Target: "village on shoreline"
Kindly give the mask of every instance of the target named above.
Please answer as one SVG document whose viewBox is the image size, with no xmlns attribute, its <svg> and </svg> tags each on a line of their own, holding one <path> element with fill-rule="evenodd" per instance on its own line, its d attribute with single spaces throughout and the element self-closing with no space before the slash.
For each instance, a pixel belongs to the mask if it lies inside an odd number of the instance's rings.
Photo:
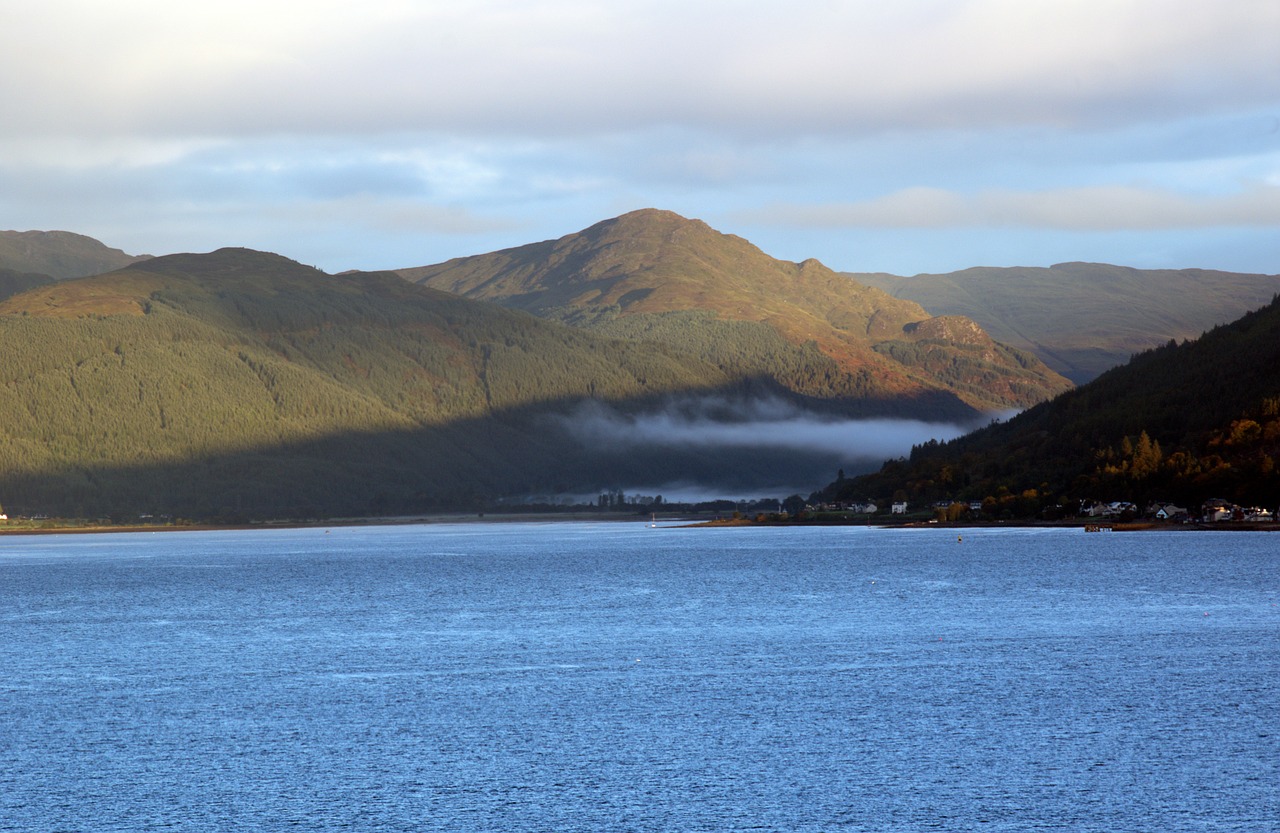
<svg viewBox="0 0 1280 833">
<path fill-rule="evenodd" d="M 166 516 L 143 515 L 135 519 L 92 519 L 39 516 L 10 518 L 0 514 L 0 536 L 53 534 L 330 528 L 424 524 L 543 522 L 639 522 L 667 527 L 844 526 L 887 528 L 1041 528 L 1080 529 L 1087 532 L 1165 530 L 1176 531 L 1280 531 L 1279 512 L 1235 505 L 1221 499 L 1210 499 L 1194 513 L 1170 503 L 1150 503 L 1145 509 L 1129 502 L 1085 502 L 1075 516 L 1050 519 L 994 517 L 980 503 L 940 502 L 916 508 L 903 501 L 892 502 L 887 513 L 873 503 L 783 505 L 783 501 L 716 501 L 704 504 L 661 504 L 641 506 L 615 506 L 538 504 L 502 507 L 497 511 L 427 513 L 388 517 L 296 518 L 227 521 L 191 520 Z"/>
</svg>

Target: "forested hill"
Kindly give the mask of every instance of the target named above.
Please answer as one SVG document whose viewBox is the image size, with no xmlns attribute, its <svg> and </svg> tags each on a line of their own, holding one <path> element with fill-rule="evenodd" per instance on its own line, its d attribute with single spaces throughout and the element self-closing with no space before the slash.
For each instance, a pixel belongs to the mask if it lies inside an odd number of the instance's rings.
<svg viewBox="0 0 1280 833">
<path fill-rule="evenodd" d="M 1245 274 L 1197 269 L 1169 270 L 1144 270 L 1094 263 L 1065 263 L 1046 268 L 973 268 L 946 274 L 924 274 L 906 277 L 883 274 L 850 273 L 852 278 L 919 303 L 935 315 L 965 315 L 979 322 L 995 339 L 1035 353 L 1050 367 L 1080 385 L 1142 351 L 1175 340 L 1194 339 L 1212 327 L 1231 321 L 1267 303 L 1280 289 L 1280 275 Z"/>
<path fill-rule="evenodd" d="M 812 462 L 790 454 L 726 454 L 694 449 L 655 455 L 630 447 L 601 452 L 579 444 L 565 415 L 587 401 L 623 410 L 654 407 L 679 394 L 733 396 L 785 394 L 764 380 L 729 377 L 718 368 L 659 345 L 612 339 L 405 282 L 392 274 L 327 275 L 275 255 L 229 248 L 211 254 L 164 256 L 104 275 L 37 286 L 0 303 L 0 501 L 9 512 L 84 515 L 147 513 L 226 518 L 386 514 L 483 505 L 499 496 L 592 489 L 674 479 L 677 473 L 710 483 L 816 471 Z"/>
<path fill-rule="evenodd" d="M 995 342 L 971 320 L 958 316 L 931 317 L 917 303 L 897 299 L 837 274 L 813 259 L 798 264 L 773 259 L 745 240 L 667 211 L 647 209 L 609 220 L 560 239 L 399 271 L 406 279 L 476 299 L 492 301 L 605 334 L 664 344 L 712 363 L 731 374 L 765 375 L 801 394 L 815 398 L 862 403 L 865 412 L 952 420 L 985 411 L 1029 406 L 1069 387 L 1069 383 L 1028 354 Z"/>
<path fill-rule="evenodd" d="M 1230 324 L 1215 328 L 1195 342 L 1173 343 L 1145 352 L 1087 384 L 1003 422 L 948 443 L 916 447 L 908 461 L 890 461 L 877 474 L 833 484 L 823 491 L 827 498 L 890 497 L 899 492 L 914 501 L 997 499 L 1005 511 L 1030 516 L 1085 499 L 1147 501 L 1164 500 L 1195 508 L 1210 497 L 1275 509 L 1280 498 L 1280 348 L 1280 299 Z"/>
<path fill-rule="evenodd" d="M 129 255 L 120 250 L 111 248 L 91 237 L 64 231 L 0 231 L 0 269 L 45 275 L 58 280 L 94 275 L 125 267 L 147 257 Z"/>
</svg>

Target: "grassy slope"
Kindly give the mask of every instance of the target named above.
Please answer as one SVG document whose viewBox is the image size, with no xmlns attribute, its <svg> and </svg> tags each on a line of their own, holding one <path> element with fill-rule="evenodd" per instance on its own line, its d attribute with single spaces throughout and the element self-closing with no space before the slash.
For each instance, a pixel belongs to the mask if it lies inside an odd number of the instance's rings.
<svg viewBox="0 0 1280 833">
<path fill-rule="evenodd" d="M 798 264 L 772 259 L 746 241 L 668 212 L 647 210 L 630 213 L 560 239 L 398 272 L 407 279 L 477 299 L 495 301 L 545 317 L 628 336 L 665 341 L 727 366 L 748 367 L 765 341 L 781 336 L 773 361 L 751 366 L 808 395 L 904 403 L 926 402 L 919 416 L 956 417 L 963 408 L 943 405 L 946 394 L 959 399 L 965 408 L 980 410 L 1025 406 L 1066 388 L 1068 384 L 1035 360 L 997 346 L 980 330 L 960 321 L 916 328 L 930 317 L 917 303 L 899 300 L 838 275 L 814 260 Z M 713 340 L 694 330 L 710 322 L 737 322 L 717 329 L 718 360 L 700 347 Z M 654 325 L 626 320 L 631 318 L 653 319 Z M 665 324 L 678 315 L 680 327 Z"/>
<path fill-rule="evenodd" d="M 906 277 L 878 274 L 854 274 L 850 277 L 917 302 L 935 314 L 960 314 L 976 320 L 997 340 L 1032 351 L 1054 369 L 1079 383 L 1090 380 L 1109 368 L 1125 362 L 1133 354 L 1169 341 L 1195 338 L 1213 326 L 1227 322 L 1268 302 L 1280 289 L 1280 276 L 1230 273 L 1201 270 L 1140 270 L 1103 264 L 1066 263 L 1047 268 L 974 268 L 955 273 Z"/>
</svg>

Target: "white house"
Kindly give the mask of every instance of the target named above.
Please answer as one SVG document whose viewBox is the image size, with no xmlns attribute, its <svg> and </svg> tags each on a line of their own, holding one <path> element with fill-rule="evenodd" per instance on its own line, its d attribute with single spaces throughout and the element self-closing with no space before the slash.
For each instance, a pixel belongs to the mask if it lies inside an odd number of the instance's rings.
<svg viewBox="0 0 1280 833">
<path fill-rule="evenodd" d="M 1237 507 L 1225 500 L 1216 498 L 1206 501 L 1202 508 L 1202 515 L 1204 520 L 1209 522 L 1224 521 L 1230 520 L 1234 517 Z"/>
<path fill-rule="evenodd" d="M 907 511 L 907 503 L 903 501 L 891 503 L 891 514 L 905 514 Z"/>
</svg>

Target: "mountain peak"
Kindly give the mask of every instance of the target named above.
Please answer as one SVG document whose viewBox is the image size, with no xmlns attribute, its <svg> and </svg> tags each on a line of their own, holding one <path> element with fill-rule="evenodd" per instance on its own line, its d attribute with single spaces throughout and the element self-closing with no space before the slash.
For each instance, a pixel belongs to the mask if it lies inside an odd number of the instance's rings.
<svg viewBox="0 0 1280 833">
<path fill-rule="evenodd" d="M 934 384 L 946 361 L 926 353 L 958 349 L 966 352 L 990 341 L 977 325 L 958 320 L 927 326 L 917 335 L 907 329 L 931 318 L 917 303 L 897 299 L 839 275 L 812 258 L 800 264 L 774 259 L 746 240 L 667 210 L 639 209 L 559 239 L 397 272 L 408 280 L 480 300 L 486 300 L 580 326 L 603 327 L 644 315 L 649 324 L 632 323 L 637 330 L 666 328 L 656 316 L 696 315 L 709 322 L 739 322 L 753 329 L 753 350 L 767 337 L 780 338 L 794 348 L 814 350 L 839 367 L 840 384 L 851 390 L 886 389 L 888 397 Z M 986 400 L 983 383 L 942 383 L 976 408 L 1023 407 L 1067 386 L 1065 380 L 1034 364 L 1021 367 L 1007 366 L 994 373 L 1019 375 L 1030 365 L 1032 378 L 989 385 L 988 394 L 1003 386 L 1005 390 Z M 1006 360 L 984 347 L 978 361 L 1002 363 Z M 925 343 L 946 341 L 948 336 L 960 336 L 948 345 Z"/>
<path fill-rule="evenodd" d="M 717 231 L 704 221 L 685 217 L 669 210 L 648 208 L 637 210 L 597 223 L 578 233 L 566 236 L 558 241 L 581 240 L 596 244 L 625 241 L 633 247 L 646 245 L 657 248 L 677 246 L 690 247 L 721 247 L 727 245 L 743 246 L 753 252 L 763 255 L 758 249 L 742 238 Z"/>
<path fill-rule="evenodd" d="M 710 226 L 700 219 L 689 218 L 669 210 L 649 207 L 634 210 L 594 224 L 582 233 L 586 233 L 597 228 L 610 228 L 623 227 L 632 229 L 650 227 L 699 227 L 710 230 Z"/>
<path fill-rule="evenodd" d="M 703 221 L 696 219 L 691 219 L 669 210 L 649 207 L 630 211 L 616 217 L 602 221 L 592 227 L 616 225 L 641 224 L 687 224 L 706 225 Z"/>
</svg>

